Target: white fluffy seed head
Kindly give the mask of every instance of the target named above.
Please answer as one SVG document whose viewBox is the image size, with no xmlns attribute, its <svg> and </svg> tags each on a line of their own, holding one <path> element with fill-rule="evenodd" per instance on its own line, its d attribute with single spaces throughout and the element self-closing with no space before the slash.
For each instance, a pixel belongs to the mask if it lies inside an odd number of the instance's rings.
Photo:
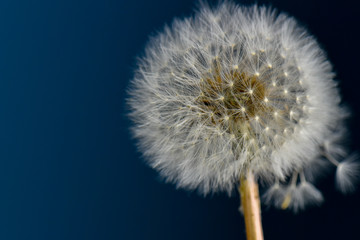
<svg viewBox="0 0 360 240">
<path fill-rule="evenodd" d="M 192 17 L 181 20 L 175 20 L 171 27 L 167 27 L 147 45 L 145 56 L 139 62 L 138 69 L 132 83 L 129 102 L 132 110 L 131 116 L 135 123 L 133 131 L 150 165 L 158 170 L 168 180 L 174 182 L 180 187 L 199 190 L 204 194 L 221 190 L 230 192 L 240 177 L 248 171 L 252 171 L 256 177 L 268 181 L 284 179 L 294 171 L 307 166 L 319 155 L 325 140 L 329 138 L 343 117 L 343 112 L 339 106 L 339 97 L 330 64 L 314 39 L 291 18 L 264 7 L 242 7 L 226 2 L 213 9 L 204 6 Z"/>
</svg>

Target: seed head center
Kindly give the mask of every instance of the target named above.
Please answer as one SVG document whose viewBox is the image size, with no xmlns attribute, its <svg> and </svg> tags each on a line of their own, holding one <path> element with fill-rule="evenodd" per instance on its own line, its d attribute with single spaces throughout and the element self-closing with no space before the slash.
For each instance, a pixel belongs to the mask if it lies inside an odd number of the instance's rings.
<svg viewBox="0 0 360 240">
<path fill-rule="evenodd" d="M 266 97 L 266 89 L 259 76 L 254 75 L 250 75 L 244 72 L 241 72 L 236 69 L 227 74 L 221 74 L 218 70 L 206 77 L 204 81 L 201 82 L 201 92 L 198 103 L 203 110 L 207 112 L 211 112 L 214 118 L 211 122 L 221 122 L 221 120 L 228 116 L 227 120 L 234 122 L 247 121 L 258 116 L 260 112 L 268 112 L 270 109 L 263 103 L 269 101 Z"/>
</svg>

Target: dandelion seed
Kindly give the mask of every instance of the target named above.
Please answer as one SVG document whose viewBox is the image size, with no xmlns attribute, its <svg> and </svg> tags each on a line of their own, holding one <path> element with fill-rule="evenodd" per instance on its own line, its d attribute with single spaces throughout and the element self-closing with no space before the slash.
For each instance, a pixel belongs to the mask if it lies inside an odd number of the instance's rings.
<svg viewBox="0 0 360 240">
<path fill-rule="evenodd" d="M 282 203 L 283 205 L 283 200 L 285 197 L 285 190 L 279 183 L 275 183 L 270 187 L 262 197 L 263 202 L 268 205 L 273 205 L 277 207 L 277 208 L 281 208 Z"/>
<path fill-rule="evenodd" d="M 336 172 L 336 185 L 337 189 L 345 194 L 347 194 L 353 192 L 356 188 L 356 184 L 358 183 L 360 172 L 360 165 L 358 161 L 357 163 L 358 157 L 355 153 L 338 164 Z"/>
</svg>

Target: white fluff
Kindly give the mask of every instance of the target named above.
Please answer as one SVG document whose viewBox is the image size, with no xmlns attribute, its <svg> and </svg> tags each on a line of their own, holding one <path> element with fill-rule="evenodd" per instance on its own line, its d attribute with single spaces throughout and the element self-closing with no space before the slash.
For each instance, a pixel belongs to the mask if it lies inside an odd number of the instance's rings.
<svg viewBox="0 0 360 240">
<path fill-rule="evenodd" d="M 293 172 L 309 166 L 321 153 L 326 140 L 330 138 L 346 114 L 339 105 L 340 99 L 331 66 L 315 40 L 292 18 L 265 7 L 241 7 L 231 3 L 225 2 L 212 9 L 203 5 L 193 17 L 173 21 L 172 27 L 167 27 L 150 41 L 140 62 L 131 86 L 129 103 L 132 113 L 134 135 L 139 141 L 139 146 L 151 166 L 159 171 L 167 180 L 187 189 L 197 189 L 204 194 L 211 192 L 224 191 L 231 192 L 239 178 L 248 171 L 252 171 L 258 179 L 270 182 L 277 178 L 283 180 Z M 270 200 L 278 193 L 274 192 L 268 195 Z M 311 192 L 307 186 L 307 192 Z"/>
<path fill-rule="evenodd" d="M 340 123 L 335 129 L 332 135 L 331 135 L 326 139 L 325 140 L 323 144 L 324 151 L 333 156 L 334 157 L 344 157 L 348 154 L 343 144 L 347 136 L 347 131 L 344 125 Z M 343 113 L 340 115 L 344 117 L 344 118 L 348 117 L 349 113 L 343 107 Z"/>
<path fill-rule="evenodd" d="M 316 189 L 313 185 L 308 182 L 303 182 L 296 186 L 290 186 L 290 188 L 288 192 L 290 198 L 290 202 L 288 208 L 296 213 L 300 210 L 302 210 L 309 206 L 316 205 L 320 205 L 323 201 L 323 197 L 320 191 Z"/>
<path fill-rule="evenodd" d="M 336 174 L 336 186 L 338 190 L 345 194 L 351 193 L 352 192 L 356 189 L 356 185 L 358 182 L 358 180 L 360 172 L 360 166 L 359 162 L 355 162 L 358 160 L 358 156 L 359 155 L 353 154 L 346 159 L 339 163 L 337 167 Z"/>
<path fill-rule="evenodd" d="M 307 180 L 311 182 L 315 182 L 316 181 L 320 178 L 324 177 L 330 173 L 333 173 L 330 171 L 334 169 L 333 168 L 330 162 L 319 157 L 317 158 L 316 158 L 312 161 L 306 166 L 303 169 L 305 175 Z"/>
<path fill-rule="evenodd" d="M 276 207 L 277 208 L 281 208 L 282 203 L 283 203 L 286 191 L 284 187 L 283 187 L 277 183 L 276 183 L 270 187 L 265 193 L 262 197 L 263 203 L 267 205 L 272 205 Z"/>
<path fill-rule="evenodd" d="M 319 205 L 324 201 L 322 193 L 311 184 L 308 182 L 302 182 L 299 187 L 302 197 L 303 195 L 304 201 L 304 208 L 309 205 Z"/>
</svg>

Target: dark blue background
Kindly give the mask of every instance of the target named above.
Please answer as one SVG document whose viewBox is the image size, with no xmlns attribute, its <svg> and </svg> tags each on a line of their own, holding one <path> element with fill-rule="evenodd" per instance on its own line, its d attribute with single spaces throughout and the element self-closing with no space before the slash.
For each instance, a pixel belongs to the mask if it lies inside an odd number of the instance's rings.
<svg viewBox="0 0 360 240">
<path fill-rule="evenodd" d="M 165 23 L 170 23 L 174 16 L 183 17 L 192 14 L 196 1 L 99 1 L 38 1 L 2 0 L 0 4 L 0 222 L 0 239 L 222 239 L 245 239 L 243 221 L 237 210 L 239 203 L 237 194 L 230 198 L 223 194 L 203 198 L 194 193 L 178 190 L 173 185 L 163 183 L 156 172 L 147 167 L 136 148 L 128 130 L 131 123 L 126 116 L 126 89 L 136 66 L 136 57 L 141 55 L 149 35 L 161 30 Z M 360 149 L 360 103 L 359 96 L 360 42 L 359 36 L 360 10 L 349 1 L 303 1 L 273 0 L 271 5 L 294 16 L 314 34 L 327 52 L 339 79 L 343 99 L 353 111 L 353 117 L 349 124 L 351 135 L 349 139 L 351 150 Z M 344 197 L 334 190 L 332 174 L 317 184 L 323 191 L 326 200 L 322 208 L 312 208 L 297 215 L 272 209 L 263 209 L 263 222 L 265 239 L 359 239 L 360 191 L 349 197 Z M 269 4 L 270 0 L 257 2 Z"/>
</svg>

